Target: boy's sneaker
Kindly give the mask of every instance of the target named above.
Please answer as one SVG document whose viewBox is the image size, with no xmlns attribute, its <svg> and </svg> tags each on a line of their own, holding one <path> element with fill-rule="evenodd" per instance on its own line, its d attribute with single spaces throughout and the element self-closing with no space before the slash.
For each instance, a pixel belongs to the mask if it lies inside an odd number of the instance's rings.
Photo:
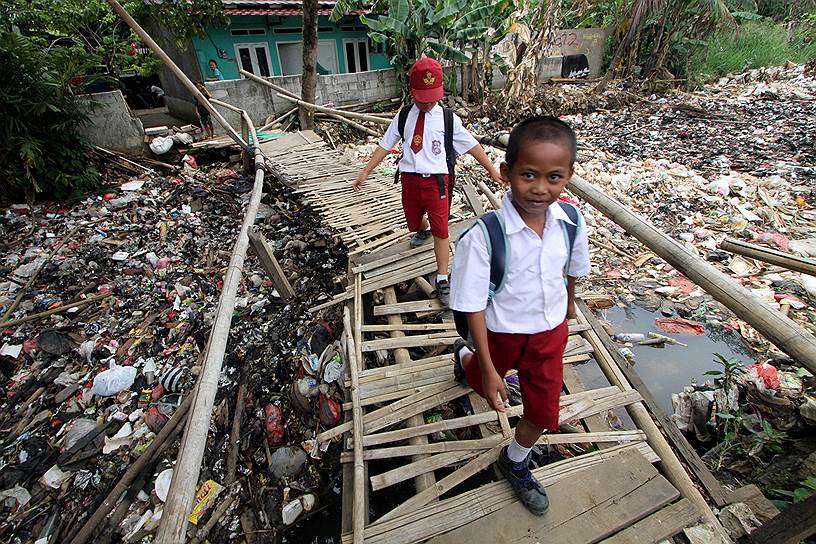
<svg viewBox="0 0 816 544">
<path fill-rule="evenodd" d="M 409 245 L 411 249 L 416 248 L 422 245 L 427 240 L 431 237 L 431 230 L 420 230 L 415 233 L 410 240 Z"/>
<path fill-rule="evenodd" d="M 467 343 L 463 338 L 458 338 L 454 344 L 454 377 L 456 381 L 464 384 L 467 380 L 465 370 L 459 354 L 460 350 L 464 347 L 469 347 Z"/>
<path fill-rule="evenodd" d="M 503 447 L 499 459 L 493 464 L 496 469 L 511 485 L 522 503 L 534 514 L 543 515 L 549 507 L 549 501 L 545 490 L 538 480 L 534 477 L 529 469 L 530 453 L 523 462 L 516 463 L 511 461 L 507 456 L 507 447 Z"/>
<path fill-rule="evenodd" d="M 436 285 L 437 297 L 439 301 L 444 308 L 448 308 L 450 299 L 450 284 L 448 280 L 437 280 Z"/>
</svg>

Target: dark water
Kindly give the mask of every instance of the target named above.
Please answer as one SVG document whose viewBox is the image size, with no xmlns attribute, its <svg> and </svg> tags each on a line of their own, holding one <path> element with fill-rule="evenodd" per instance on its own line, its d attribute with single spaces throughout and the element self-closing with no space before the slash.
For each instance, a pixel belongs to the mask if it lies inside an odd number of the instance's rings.
<svg viewBox="0 0 816 544">
<path fill-rule="evenodd" d="M 674 338 L 683 343 L 688 344 L 688 347 L 666 344 L 664 348 L 634 345 L 630 348 L 635 356 L 635 370 L 667 413 L 672 415 L 671 394 L 681 392 L 683 387 L 695 381 L 700 384 L 713 377 L 704 375 L 705 371 L 721 369 L 720 365 L 714 363 L 714 354 L 718 353 L 727 358 L 735 357 L 747 364 L 755 362 L 750 350 L 742 341 L 738 333 L 727 331 L 719 327 L 706 326 L 705 334 L 698 336 L 687 334 L 667 334 L 655 326 L 654 320 L 662 315 L 657 312 L 652 312 L 636 307 L 625 308 L 616 307 L 598 312 L 599 317 L 604 319 L 613 325 L 615 333 L 642 333 L 655 332 Z M 623 343 L 618 343 L 619 347 L 625 347 Z"/>
</svg>

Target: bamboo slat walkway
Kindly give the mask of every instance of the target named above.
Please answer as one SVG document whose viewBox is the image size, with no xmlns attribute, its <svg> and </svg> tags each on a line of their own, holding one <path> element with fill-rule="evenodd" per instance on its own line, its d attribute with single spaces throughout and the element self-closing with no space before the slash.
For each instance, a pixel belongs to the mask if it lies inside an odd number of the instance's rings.
<svg viewBox="0 0 816 544">
<path fill-rule="evenodd" d="M 307 177 L 304 166 L 330 152 L 306 132 L 302 146 L 282 138 L 263 151 L 281 170 L 282 175 L 299 172 L 298 190 L 324 214 L 327 221 L 363 249 L 374 240 L 386 240 L 375 250 L 350 256 L 348 290 L 330 303 L 345 302 L 346 325 L 342 344 L 350 367 L 347 422 L 318 434 L 317 441 L 342 440 L 344 470 L 343 543 L 394 544 L 422 542 L 453 544 L 480 542 L 659 542 L 713 515 L 651 419 L 638 427 L 624 413 L 643 423 L 641 395 L 631 387 L 617 365 L 618 359 L 598 339 L 607 333 L 581 312 L 569 325 L 560 418 L 570 431 L 543 436 L 538 444 L 567 453 L 562 460 L 538 468 L 533 472 L 548 489 L 552 508 L 543 516 L 533 516 L 517 501 L 508 483 L 502 480 L 491 481 L 491 466 L 510 439 L 523 407 L 513 405 L 505 415 L 494 411 L 470 388 L 453 380 L 451 345 L 457 337 L 451 322 L 446 320 L 425 278 L 435 271 L 431 244 L 413 250 L 391 237 L 405 227 L 401 224 L 397 190 L 391 183 L 373 189 L 369 200 L 357 201 L 352 195 L 338 196 L 354 168 L 321 166 Z M 609 382 L 591 389 L 583 385 L 578 367 L 583 364 L 598 365 Z M 369 213 L 379 213 L 378 225 L 393 225 L 391 230 L 371 235 Z M 452 224 L 452 237 L 469 223 Z M 414 493 L 404 498 L 406 485 L 412 485 Z"/>
</svg>

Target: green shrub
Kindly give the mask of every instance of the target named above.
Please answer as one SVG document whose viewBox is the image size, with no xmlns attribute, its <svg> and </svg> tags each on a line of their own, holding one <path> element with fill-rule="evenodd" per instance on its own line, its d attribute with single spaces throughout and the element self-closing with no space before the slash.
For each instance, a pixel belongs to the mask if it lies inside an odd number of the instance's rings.
<svg viewBox="0 0 816 544">
<path fill-rule="evenodd" d="M 806 24 L 807 17 L 791 37 L 783 25 L 766 20 L 745 22 L 735 31 L 721 32 L 708 39 L 707 46 L 700 48 L 690 59 L 690 72 L 695 79 L 703 80 L 761 67 L 782 65 L 788 61 L 803 63 L 816 57 L 816 42 L 814 38 L 813 23 Z"/>
<path fill-rule="evenodd" d="M 89 147 L 76 130 L 88 121 L 87 105 L 72 93 L 71 80 L 88 71 L 88 56 L 81 49 L 56 46 L 45 50 L 36 40 L 12 32 L 0 31 L 0 65 L 10 67 L 0 79 L 0 164 L 4 165 L 6 172 L 0 181 L 3 197 L 10 199 L 29 198 L 64 198 L 98 185 L 101 179 L 88 158 Z"/>
</svg>

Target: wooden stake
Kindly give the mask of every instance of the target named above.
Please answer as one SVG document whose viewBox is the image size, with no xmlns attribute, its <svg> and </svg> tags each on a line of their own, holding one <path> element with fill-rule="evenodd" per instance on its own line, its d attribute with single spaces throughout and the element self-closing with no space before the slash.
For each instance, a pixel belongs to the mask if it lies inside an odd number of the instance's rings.
<svg viewBox="0 0 816 544">
<path fill-rule="evenodd" d="M 363 544 L 364 530 L 366 521 L 365 500 L 365 472 L 363 452 L 363 425 L 362 408 L 360 404 L 357 375 L 358 377 L 357 349 L 351 336 L 347 335 L 347 344 L 346 348 L 352 382 L 351 392 L 352 398 L 354 450 L 354 479 L 353 524 L 354 544 Z M 352 331 L 348 307 L 344 307 L 344 326 L 346 331 Z M 360 296 L 359 281 L 359 274 L 355 282 L 355 293 Z M 357 295 L 354 302 L 357 303 Z"/>
<path fill-rule="evenodd" d="M 227 474 L 225 478 L 225 485 L 229 486 L 234 482 L 236 469 L 240 437 L 241 424 L 244 408 L 247 386 L 244 378 L 242 378 L 238 390 L 234 416 L 233 423 L 229 440 L 229 450 L 227 462 Z"/>
<path fill-rule="evenodd" d="M 258 257 L 262 266 L 271 279 L 282 299 L 289 302 L 295 295 L 293 288 L 286 277 L 271 248 L 265 238 L 253 228 L 249 232 L 249 240 L 253 250 Z"/>
</svg>

